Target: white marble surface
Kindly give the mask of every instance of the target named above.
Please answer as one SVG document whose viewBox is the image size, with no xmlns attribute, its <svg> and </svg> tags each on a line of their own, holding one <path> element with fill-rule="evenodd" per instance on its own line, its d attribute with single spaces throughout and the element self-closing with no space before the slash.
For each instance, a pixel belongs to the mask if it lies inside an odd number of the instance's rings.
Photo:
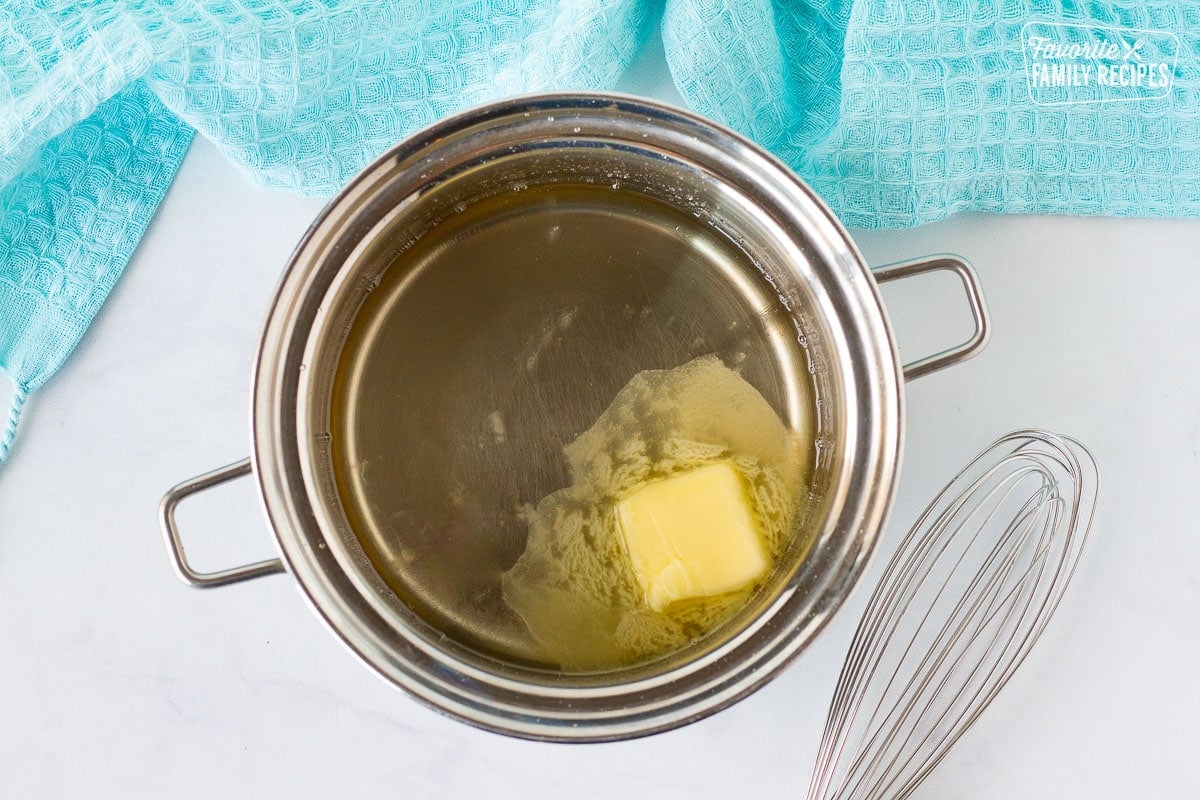
<svg viewBox="0 0 1200 800">
<path fill-rule="evenodd" d="M 865 595 L 861 585 L 835 624 L 785 674 L 744 702 L 692 727 L 630 743 L 583 746 L 540 745 L 482 733 L 433 713 L 382 682 L 345 651 L 310 611 L 287 575 L 204 593 L 182 586 L 169 569 L 154 519 L 158 498 L 175 481 L 247 454 L 248 371 L 268 297 L 293 244 L 322 204 L 254 189 L 205 142 L 198 140 L 136 256 L 77 352 L 54 380 L 30 401 L 19 444 L 0 474 L 0 797 L 412 797 L 431 798 L 798 797 L 806 784 L 836 672 Z M 1200 653 L 1200 541 L 1195 504 L 1200 484 L 1200 222 L 975 216 L 908 231 L 863 233 L 857 239 L 872 264 L 943 250 L 968 256 L 980 272 L 996 323 L 992 344 L 977 360 L 914 383 L 908 391 L 907 444 L 896 509 L 879 553 L 885 558 L 920 509 L 957 468 L 997 435 L 1019 427 L 1043 426 L 1077 435 L 1095 451 L 1105 476 L 1097 527 L 1074 585 L 1043 641 L 985 717 L 918 792 L 917 798 L 1086 800 L 1197 796 L 1200 695 L 1195 684 Z M 217 567 L 271 553 L 272 545 L 246 480 L 181 511 L 192 553 L 202 566 Z M 903 348 L 910 356 L 945 342 L 961 319 L 952 294 L 929 284 L 887 292 Z M 662 77 L 628 85 L 663 94 Z M 863 585 L 872 583 L 883 562 L 877 557 Z"/>
</svg>

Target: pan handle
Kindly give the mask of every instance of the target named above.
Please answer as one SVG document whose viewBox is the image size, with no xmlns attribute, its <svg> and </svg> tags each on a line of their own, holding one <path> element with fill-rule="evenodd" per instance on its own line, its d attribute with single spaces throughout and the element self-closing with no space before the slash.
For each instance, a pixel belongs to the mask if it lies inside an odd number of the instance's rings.
<svg viewBox="0 0 1200 800">
<path fill-rule="evenodd" d="M 961 344 L 904 365 L 903 374 L 907 382 L 927 374 L 964 361 L 974 356 L 985 347 L 990 336 L 990 318 L 976 272 L 968 262 L 958 256 L 947 254 L 939 254 L 871 269 L 877 283 L 883 283 L 933 271 L 944 270 L 955 273 L 961 280 L 968 300 L 975 327 L 973 334 Z"/>
<path fill-rule="evenodd" d="M 175 511 L 180 502 L 189 496 L 251 473 L 252 469 L 250 458 L 242 460 L 195 477 L 172 488 L 163 497 L 159 507 L 159 518 L 168 553 L 178 577 L 189 585 L 200 588 L 216 587 L 285 571 L 282 561 L 277 558 L 207 573 L 197 571 L 188 563 L 175 518 Z"/>
</svg>

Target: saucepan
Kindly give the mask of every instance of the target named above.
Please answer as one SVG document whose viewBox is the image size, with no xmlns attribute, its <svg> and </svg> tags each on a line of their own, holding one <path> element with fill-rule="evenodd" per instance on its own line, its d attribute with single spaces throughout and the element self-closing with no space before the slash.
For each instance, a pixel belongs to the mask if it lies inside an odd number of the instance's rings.
<svg viewBox="0 0 1200 800">
<path fill-rule="evenodd" d="M 161 523 L 175 570 L 190 585 L 210 588 L 286 571 L 327 626 L 376 673 L 430 706 L 477 727 L 520 737 L 566 742 L 624 739 L 674 728 L 720 710 L 757 689 L 805 649 L 841 606 L 863 572 L 892 505 L 904 442 L 904 382 L 962 361 L 982 350 L 988 338 L 988 317 L 975 273 L 962 258 L 942 254 L 871 270 L 836 217 L 801 179 L 768 153 L 731 130 L 679 109 L 616 94 L 553 94 L 510 99 L 461 113 L 414 135 L 374 161 L 327 205 L 293 253 L 266 316 L 253 375 L 249 458 L 181 483 L 162 498 Z M 522 633 L 491 584 L 465 578 L 481 560 L 503 567 L 521 554 L 521 509 L 563 482 L 562 446 L 583 431 L 638 369 L 671 367 L 713 351 L 737 367 L 791 427 L 803 426 L 813 439 L 813 458 L 803 499 L 809 544 L 779 567 L 746 607 L 716 631 L 666 656 L 628 667 L 576 672 L 524 661 L 506 647 Z M 662 252 L 647 252 L 638 236 L 605 234 L 613 215 L 594 214 L 593 229 L 577 231 L 611 256 L 581 269 L 556 245 L 557 227 L 533 241 L 521 258 L 486 243 L 452 270 L 411 254 L 438 252 L 449 220 L 485 209 L 472 231 L 502 230 L 518 196 L 563 197 L 564 225 L 575 224 L 570 198 L 596 189 L 650 203 L 645 241 L 664 241 Z M 174 511 L 184 498 L 241 476 L 255 480 L 280 557 L 214 572 L 199 572 L 186 558 Z M 961 278 L 975 329 L 962 345 L 903 364 L 876 285 L 939 269 Z"/>
</svg>

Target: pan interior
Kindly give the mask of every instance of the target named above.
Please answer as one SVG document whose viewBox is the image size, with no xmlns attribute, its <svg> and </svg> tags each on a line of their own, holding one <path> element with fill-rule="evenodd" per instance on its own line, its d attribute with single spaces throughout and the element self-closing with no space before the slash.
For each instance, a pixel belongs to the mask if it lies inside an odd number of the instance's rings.
<svg viewBox="0 0 1200 800">
<path fill-rule="evenodd" d="M 640 169 L 612 168 L 619 154 L 572 152 L 556 157 L 539 154 L 465 171 L 411 203 L 373 247 L 357 255 L 355 279 L 330 311 L 330 328 L 344 332 L 328 389 L 329 464 L 347 531 L 342 542 L 383 603 L 394 605 L 420 635 L 484 666 L 552 672 L 556 665 L 538 662 L 523 624 L 503 602 L 499 578 L 523 552 L 526 530 L 521 510 L 569 483 L 563 447 L 591 425 L 631 377 L 641 370 L 671 368 L 712 353 L 756 387 L 788 427 L 814 438 L 812 484 L 796 526 L 809 528 L 824 513 L 830 403 L 816 402 L 836 391 L 819 367 L 824 356 L 811 345 L 803 298 L 792 286 L 782 297 L 777 250 L 754 238 L 768 236 L 769 220 L 754 220 L 749 201 L 726 195 L 706 177 L 648 158 Z M 794 578 L 810 539 L 801 535 L 786 562 L 751 605 L 694 649 L 710 649 L 738 632 Z"/>
</svg>

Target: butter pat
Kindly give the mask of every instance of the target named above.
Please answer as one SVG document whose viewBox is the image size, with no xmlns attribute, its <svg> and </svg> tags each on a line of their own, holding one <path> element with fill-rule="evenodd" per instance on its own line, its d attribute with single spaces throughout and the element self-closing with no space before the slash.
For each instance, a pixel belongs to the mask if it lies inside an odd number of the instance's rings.
<svg viewBox="0 0 1200 800">
<path fill-rule="evenodd" d="M 616 510 L 618 526 L 647 605 L 659 612 L 677 600 L 709 596 L 743 588 L 765 573 L 770 562 L 738 472 L 728 462 L 719 462 L 648 485 L 618 503 Z"/>
</svg>

